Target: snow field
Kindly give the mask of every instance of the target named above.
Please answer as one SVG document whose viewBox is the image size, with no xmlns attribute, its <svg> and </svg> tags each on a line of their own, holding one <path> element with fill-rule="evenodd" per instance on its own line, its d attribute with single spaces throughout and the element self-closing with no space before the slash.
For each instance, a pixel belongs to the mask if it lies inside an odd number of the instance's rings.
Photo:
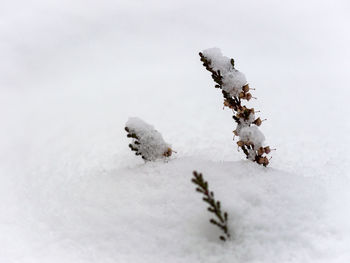
<svg viewBox="0 0 350 263">
<path fill-rule="evenodd" d="M 179 1 L 151 1 L 146 4 L 127 1 L 110 2 L 62 1 L 12 1 L 3 4 L 1 11 L 0 80 L 0 262 L 227 262 L 315 262 L 348 263 L 350 258 L 350 217 L 349 210 L 350 132 L 348 103 L 349 63 L 348 5 L 346 1 L 286 1 L 282 4 L 275 1 L 229 2 L 218 6 L 215 2 Z M 198 51 L 212 46 L 219 46 L 225 55 L 234 57 L 237 68 L 244 72 L 258 100 L 250 101 L 249 105 L 262 112 L 255 117 L 268 118 L 261 127 L 271 148 L 277 148 L 267 169 L 243 160 L 232 139 L 235 127 L 230 110 L 222 110 L 222 96 L 199 61 Z M 138 116 L 154 125 L 177 153 L 167 162 L 145 163 L 129 150 L 124 126 L 129 116 Z M 229 216 L 233 239 L 224 244 L 218 240 L 218 230 L 208 222 L 209 214 L 190 180 L 194 169 L 202 173 Z"/>
</svg>

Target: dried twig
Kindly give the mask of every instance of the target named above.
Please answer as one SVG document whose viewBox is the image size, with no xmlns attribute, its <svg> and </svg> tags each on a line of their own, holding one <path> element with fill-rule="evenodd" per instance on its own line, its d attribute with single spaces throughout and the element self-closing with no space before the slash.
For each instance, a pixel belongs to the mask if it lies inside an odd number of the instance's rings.
<svg viewBox="0 0 350 263">
<path fill-rule="evenodd" d="M 193 174 L 194 178 L 192 178 L 192 182 L 198 186 L 196 190 L 204 195 L 203 200 L 205 202 L 209 205 L 208 210 L 209 212 L 213 213 L 216 217 L 216 219 L 212 218 L 211 220 L 210 218 L 210 223 L 214 224 L 222 230 L 224 234 L 219 237 L 221 240 L 225 241 L 230 238 L 230 236 L 227 223 L 228 217 L 228 216 L 227 212 L 222 212 L 221 210 L 221 206 L 220 201 L 216 201 L 214 198 L 214 193 L 208 189 L 208 182 L 204 180 L 202 174 L 195 171 L 193 171 Z"/>
<path fill-rule="evenodd" d="M 233 110 L 234 113 L 233 118 L 237 124 L 237 127 L 234 133 L 236 136 L 240 136 L 241 139 L 236 143 L 243 151 L 246 156 L 246 158 L 263 165 L 266 166 L 269 164 L 269 159 L 263 154 L 269 154 L 271 150 L 269 146 L 263 147 L 254 142 L 249 136 L 242 136 L 244 139 L 241 138 L 240 132 L 243 128 L 250 127 L 253 125 L 260 126 L 263 121 L 259 118 L 255 119 L 255 113 L 254 108 L 249 108 L 241 104 L 243 99 L 249 101 L 253 96 L 249 91 L 251 90 L 248 84 L 241 86 L 239 91 L 237 94 L 233 95 L 223 89 L 224 82 L 224 78 L 220 70 L 215 70 L 212 66 L 211 59 L 200 52 L 199 55 L 204 67 L 210 72 L 211 72 L 211 76 L 215 83 L 215 88 L 221 88 L 224 99 L 224 107 L 227 107 Z M 229 72 L 236 72 L 238 71 L 234 68 L 235 64 L 234 59 L 230 59 L 231 68 Z M 259 130 L 255 129 L 252 130 L 261 133 Z"/>
</svg>

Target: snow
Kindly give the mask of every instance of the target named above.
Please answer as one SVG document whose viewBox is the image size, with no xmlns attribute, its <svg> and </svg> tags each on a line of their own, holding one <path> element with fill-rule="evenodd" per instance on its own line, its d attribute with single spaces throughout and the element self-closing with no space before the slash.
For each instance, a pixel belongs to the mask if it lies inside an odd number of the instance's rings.
<svg viewBox="0 0 350 263">
<path fill-rule="evenodd" d="M 0 82 L 0 262 L 9 263 L 71 262 L 77 263 L 170 262 L 245 262 L 346 263 L 350 261 L 350 173 L 350 125 L 347 121 L 350 75 L 348 2 L 344 1 L 245 1 L 219 4 L 211 1 L 149 1 L 145 2 L 125 1 L 17 1 L 4 2 L 1 9 Z M 242 158 L 232 138 L 235 125 L 230 109 L 222 110 L 222 96 L 199 60 L 198 51 L 211 46 L 219 46 L 224 54 L 235 59 L 237 68 L 249 76 L 249 84 L 258 100 L 248 101 L 265 121 L 262 128 L 271 148 L 275 148 L 269 166 L 265 168 Z M 170 158 L 147 163 L 130 152 L 124 127 L 128 116 L 138 116 L 156 127 L 176 152 Z M 228 214 L 232 240 L 223 244 L 219 239 L 219 230 L 208 222 L 210 215 L 191 181 L 193 169 L 201 172 Z"/>
<path fill-rule="evenodd" d="M 245 75 L 237 70 L 232 70 L 227 73 L 223 75 L 223 84 L 222 89 L 227 92 L 230 93 L 231 96 L 237 96 L 242 91 L 242 87 L 247 84 L 247 81 Z"/>
<path fill-rule="evenodd" d="M 263 146 L 263 143 L 265 139 L 265 137 L 262 132 L 261 132 L 257 126 L 247 126 L 240 129 L 239 128 L 238 134 L 241 140 L 246 142 L 250 142 L 254 144 L 254 149 L 257 149 Z"/>
<path fill-rule="evenodd" d="M 215 71 L 219 71 L 223 75 L 229 72 L 233 69 L 233 67 L 231 63 L 231 59 L 228 57 L 224 56 L 219 48 L 208 48 L 210 49 L 206 49 L 202 52 L 204 56 L 205 57 L 210 61 L 210 65 L 213 70 Z"/>
<path fill-rule="evenodd" d="M 241 117 L 240 119 L 239 117 L 239 122 L 241 123 L 237 124 L 237 132 L 239 132 L 239 130 L 243 127 L 249 126 L 249 125 L 253 124 L 254 120 L 255 122 L 256 116 L 255 118 L 255 113 L 251 112 L 250 113 L 247 119 Z"/>
<path fill-rule="evenodd" d="M 138 149 L 137 152 L 141 154 L 145 159 L 149 161 L 153 161 L 165 157 L 165 155 L 171 147 L 170 145 L 165 142 L 161 134 L 156 130 L 155 130 L 153 126 L 136 117 L 131 117 L 133 118 L 129 118 L 125 126 L 130 134 L 135 134 L 137 137 L 137 139 L 133 138 L 132 147 Z"/>
<path fill-rule="evenodd" d="M 233 68 L 231 63 L 231 59 L 225 56 L 223 56 L 221 50 L 218 48 L 211 48 L 203 50 L 203 54 L 210 62 L 211 67 L 215 72 L 219 71 L 222 76 L 222 83 L 223 81 L 222 89 L 227 92 L 232 96 L 236 96 L 242 91 L 242 87 L 247 84 L 247 81 L 245 75 L 239 71 Z"/>
</svg>

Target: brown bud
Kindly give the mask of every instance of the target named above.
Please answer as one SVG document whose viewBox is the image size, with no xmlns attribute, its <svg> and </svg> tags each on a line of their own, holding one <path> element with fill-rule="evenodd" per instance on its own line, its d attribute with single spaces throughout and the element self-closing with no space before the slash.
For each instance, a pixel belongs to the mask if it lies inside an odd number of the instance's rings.
<svg viewBox="0 0 350 263">
<path fill-rule="evenodd" d="M 238 105 L 237 111 L 243 111 L 244 108 L 240 105 Z"/>
<path fill-rule="evenodd" d="M 264 162 L 264 157 L 259 157 L 257 161 L 259 164 L 263 164 Z"/>
<path fill-rule="evenodd" d="M 243 114 L 243 116 L 247 121 L 249 119 L 250 115 L 250 114 L 254 113 L 249 109 L 246 109 Z"/>
<path fill-rule="evenodd" d="M 267 147 L 264 147 L 264 150 L 266 154 L 268 154 L 272 151 L 271 150 L 269 146 L 265 146 Z"/>
<path fill-rule="evenodd" d="M 238 118 L 243 118 L 245 116 L 241 113 L 237 113 L 236 116 Z"/>
<path fill-rule="evenodd" d="M 253 123 L 257 125 L 258 126 L 260 126 L 262 122 L 260 118 L 260 117 L 256 119 Z"/>
<path fill-rule="evenodd" d="M 237 111 L 240 113 L 244 111 L 245 110 L 245 106 L 240 106 L 242 107 L 239 107 Z"/>
<path fill-rule="evenodd" d="M 242 87 L 243 92 L 245 92 L 245 93 L 249 91 L 249 86 L 247 83 L 246 85 Z"/>
<path fill-rule="evenodd" d="M 263 161 L 263 165 L 266 167 L 269 163 L 269 161 L 267 157 L 262 158 L 265 159 Z"/>
<path fill-rule="evenodd" d="M 261 155 L 265 152 L 264 148 L 262 147 L 261 146 L 258 150 L 258 154 Z"/>
<path fill-rule="evenodd" d="M 238 135 L 238 134 L 237 130 L 234 130 L 233 132 L 237 137 Z"/>
<path fill-rule="evenodd" d="M 240 147 L 244 146 L 244 142 L 243 141 L 239 141 L 238 140 L 237 145 Z"/>
<path fill-rule="evenodd" d="M 168 157 L 170 157 L 172 154 L 172 149 L 170 148 L 168 148 L 166 152 L 163 153 L 163 156 Z"/>
<path fill-rule="evenodd" d="M 253 96 L 249 93 L 247 93 L 245 97 L 246 100 L 247 98 L 248 102 L 252 97 Z"/>
<path fill-rule="evenodd" d="M 241 98 L 241 99 L 245 97 L 245 96 L 244 92 L 240 92 L 239 94 L 239 98 Z"/>
</svg>

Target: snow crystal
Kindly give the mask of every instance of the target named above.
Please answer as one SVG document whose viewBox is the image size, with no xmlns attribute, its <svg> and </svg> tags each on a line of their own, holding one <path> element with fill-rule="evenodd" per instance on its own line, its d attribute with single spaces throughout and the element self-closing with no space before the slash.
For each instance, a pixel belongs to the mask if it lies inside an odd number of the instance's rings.
<svg viewBox="0 0 350 263">
<path fill-rule="evenodd" d="M 136 139 L 133 139 L 132 147 L 138 148 L 138 152 L 144 156 L 146 160 L 154 160 L 158 159 L 163 158 L 165 153 L 167 152 L 170 147 L 170 145 L 165 142 L 161 134 L 156 130 L 155 130 L 153 126 L 140 119 L 141 118 L 133 117 L 127 121 L 126 126 L 129 130 L 129 132 L 137 135 L 139 144 L 135 143 Z"/>
<path fill-rule="evenodd" d="M 240 129 L 239 134 L 241 140 L 244 141 L 248 141 L 253 143 L 254 144 L 254 148 L 257 149 L 262 146 L 263 141 L 264 143 L 265 137 L 262 132 L 261 132 L 257 126 L 248 126 Z"/>
</svg>

